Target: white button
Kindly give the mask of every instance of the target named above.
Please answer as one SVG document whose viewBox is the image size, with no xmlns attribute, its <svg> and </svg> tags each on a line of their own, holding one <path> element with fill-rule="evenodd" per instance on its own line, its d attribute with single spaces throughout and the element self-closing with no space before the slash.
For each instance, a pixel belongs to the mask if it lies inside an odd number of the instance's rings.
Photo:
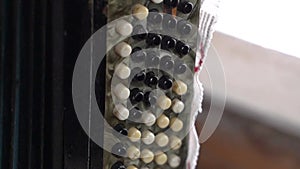
<svg viewBox="0 0 300 169">
<path fill-rule="evenodd" d="M 116 85 L 114 89 L 114 93 L 118 99 L 123 100 L 127 99 L 128 98 L 130 94 L 130 90 L 124 85 L 121 83 L 120 83 Z"/>
<path fill-rule="evenodd" d="M 140 156 L 140 150 L 134 146 L 130 146 L 127 150 L 127 155 L 131 160 L 135 160 L 139 158 Z"/>
<path fill-rule="evenodd" d="M 168 158 L 166 154 L 160 151 L 161 152 L 157 152 L 155 158 L 155 162 L 159 165 L 163 165 L 167 162 Z"/>
<path fill-rule="evenodd" d="M 177 113 L 181 113 L 184 109 L 185 106 L 183 102 L 178 99 L 174 99 L 173 102 L 172 108 L 173 112 Z"/>
<path fill-rule="evenodd" d="M 130 76 L 131 70 L 128 66 L 123 63 L 121 63 L 117 65 L 115 69 L 115 72 L 118 77 L 122 79 L 126 79 Z"/>
<path fill-rule="evenodd" d="M 129 166 L 125 169 L 138 169 L 138 168 L 132 165 L 130 166 Z"/>
<path fill-rule="evenodd" d="M 150 131 L 148 130 L 146 130 L 142 132 L 142 141 L 147 145 L 149 145 L 153 143 L 155 139 L 155 135 Z"/>
<path fill-rule="evenodd" d="M 126 57 L 130 55 L 132 51 L 132 50 L 131 46 L 127 43 L 126 42 L 122 42 L 118 44 L 115 46 L 115 52 L 122 57 Z"/>
<path fill-rule="evenodd" d="M 146 126 L 151 126 L 155 124 L 156 120 L 156 119 L 155 115 L 149 112 L 145 112 L 144 114 L 143 112 L 142 119 Z"/>
<path fill-rule="evenodd" d="M 152 2 L 158 4 L 162 2 L 164 0 L 152 0 Z"/>
<path fill-rule="evenodd" d="M 168 117 L 163 114 L 157 119 L 157 122 L 156 122 L 159 127 L 163 129 L 167 127 L 168 126 L 170 121 Z"/>
<path fill-rule="evenodd" d="M 171 136 L 170 139 L 170 147 L 174 150 L 178 150 L 182 145 L 182 140 L 176 136 Z"/>
<path fill-rule="evenodd" d="M 137 129 L 135 127 L 131 127 L 128 132 L 128 136 L 129 138 L 132 142 L 136 142 L 140 140 L 141 136 L 141 132 Z"/>
<path fill-rule="evenodd" d="M 176 94 L 180 95 L 184 95 L 187 91 L 187 85 L 183 82 L 179 80 L 175 81 L 175 82 L 173 86 L 173 90 Z"/>
<path fill-rule="evenodd" d="M 147 163 L 145 164 L 152 162 L 154 158 L 154 153 L 148 149 L 144 149 L 141 153 L 141 157 L 144 163 Z"/>
<path fill-rule="evenodd" d="M 180 165 L 181 159 L 180 157 L 174 154 L 173 154 L 169 156 L 168 159 L 169 166 L 173 167 L 171 168 L 176 168 Z"/>
<path fill-rule="evenodd" d="M 134 16 L 135 17 L 140 20 L 141 20 L 145 19 L 148 15 L 149 13 L 148 8 L 140 4 L 136 4 L 132 9 L 132 13 Z"/>
<path fill-rule="evenodd" d="M 170 124 L 170 128 L 175 132 L 177 132 L 181 131 L 183 127 L 183 123 L 182 120 L 179 119 L 175 117 L 174 116 L 171 120 Z"/>
<path fill-rule="evenodd" d="M 132 32 L 133 28 L 131 24 L 128 22 L 124 20 L 119 20 L 121 21 L 118 21 L 115 28 L 118 33 L 123 36 L 129 36 Z"/>
<path fill-rule="evenodd" d="M 156 135 L 155 140 L 156 144 L 161 147 L 165 147 L 169 142 L 169 139 L 167 135 L 163 133 L 160 133 Z"/>
<path fill-rule="evenodd" d="M 114 110 L 113 113 L 115 116 L 116 117 L 120 120 L 126 120 L 128 118 L 129 114 L 129 110 L 127 108 L 120 104 L 119 104 L 117 105 L 116 105 Z"/>
<path fill-rule="evenodd" d="M 161 95 L 157 100 L 157 103 L 161 109 L 166 110 L 169 108 L 170 108 L 171 104 L 172 104 L 171 99 L 170 99 L 166 96 L 165 95 Z"/>
</svg>

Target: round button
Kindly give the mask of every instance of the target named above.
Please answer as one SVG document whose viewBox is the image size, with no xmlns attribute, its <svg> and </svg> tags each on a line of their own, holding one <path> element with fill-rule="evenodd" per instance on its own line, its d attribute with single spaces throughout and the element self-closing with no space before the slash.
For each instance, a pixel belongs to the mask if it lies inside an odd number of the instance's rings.
<svg viewBox="0 0 300 169">
<path fill-rule="evenodd" d="M 158 152 L 157 152 L 155 157 L 155 161 L 157 165 L 163 165 L 167 162 L 168 158 L 166 154 L 160 151 Z"/>
<path fill-rule="evenodd" d="M 163 129 L 167 127 L 168 127 L 168 126 L 170 122 L 169 118 L 163 114 L 157 119 L 157 122 L 156 122 L 159 127 Z"/>
<path fill-rule="evenodd" d="M 151 0 L 152 2 L 158 4 L 164 1 L 162 0 Z"/>
<path fill-rule="evenodd" d="M 153 143 L 155 139 L 155 135 L 150 131 L 148 130 L 146 130 L 142 132 L 142 140 L 144 144 L 149 145 Z"/>
<path fill-rule="evenodd" d="M 168 163 L 170 167 L 175 168 L 179 167 L 179 166 L 181 162 L 181 158 L 178 156 L 174 154 L 171 154 L 168 159 Z"/>
<path fill-rule="evenodd" d="M 125 135 L 123 136 L 127 136 L 128 135 L 128 131 L 125 127 L 125 126 L 121 124 L 117 124 L 114 128 L 114 130 L 120 134 Z"/>
<path fill-rule="evenodd" d="M 159 58 L 155 52 L 151 51 L 147 52 L 146 60 L 145 61 L 146 67 L 154 67 L 158 65 L 160 60 L 159 59 Z"/>
<path fill-rule="evenodd" d="M 169 15 L 164 15 L 163 20 L 163 29 L 166 30 L 171 30 L 175 29 L 177 24 L 177 20 L 173 17 Z"/>
<path fill-rule="evenodd" d="M 139 158 L 140 156 L 140 150 L 134 146 L 130 146 L 127 150 L 127 155 L 131 160 L 135 160 Z"/>
<path fill-rule="evenodd" d="M 162 40 L 161 36 L 153 33 L 149 33 L 146 39 L 146 43 L 150 46 L 156 46 L 160 44 L 161 42 L 161 38 Z"/>
<path fill-rule="evenodd" d="M 176 74 L 183 74 L 185 71 L 186 73 L 187 65 L 183 63 L 184 62 L 178 59 L 176 61 L 175 59 L 174 72 Z"/>
<path fill-rule="evenodd" d="M 182 95 L 186 94 L 187 90 L 187 85 L 183 82 L 179 80 L 175 81 L 175 82 L 173 86 L 173 90 L 176 94 L 181 95 Z"/>
<path fill-rule="evenodd" d="M 176 44 L 176 40 L 173 38 L 168 36 L 164 36 L 161 43 L 161 48 L 167 50 L 173 49 L 174 48 Z"/>
<path fill-rule="evenodd" d="M 180 41 L 179 40 L 176 44 L 175 48 L 178 53 L 183 56 L 188 54 L 190 51 L 190 47 L 182 42 Z"/>
<path fill-rule="evenodd" d="M 167 90 L 171 88 L 173 84 L 173 80 L 167 76 L 163 75 L 165 76 L 162 76 L 159 80 L 158 86 L 162 89 L 165 90 Z"/>
<path fill-rule="evenodd" d="M 133 16 L 140 20 L 142 20 L 146 18 L 147 18 L 147 17 L 149 13 L 148 8 L 140 4 L 137 4 L 133 6 L 132 11 Z"/>
<path fill-rule="evenodd" d="M 129 119 L 135 122 L 139 122 L 139 121 L 142 116 L 142 111 L 138 109 L 140 108 L 135 107 L 133 108 L 129 111 Z"/>
<path fill-rule="evenodd" d="M 141 132 L 137 129 L 135 127 L 131 127 L 128 132 L 128 136 L 129 138 L 132 142 L 136 142 L 140 140 L 141 136 Z"/>
<path fill-rule="evenodd" d="M 127 108 L 126 109 L 123 105 L 119 104 L 117 105 L 116 105 L 114 110 L 113 113 L 115 116 L 117 118 L 122 121 L 122 120 L 126 120 L 129 116 L 129 112 Z"/>
<path fill-rule="evenodd" d="M 130 95 L 130 100 L 132 104 L 135 104 L 141 102 L 144 98 L 144 93 L 138 88 L 133 88 L 132 90 L 131 88 Z"/>
<path fill-rule="evenodd" d="M 175 117 L 174 116 L 171 120 L 170 124 L 170 128 L 175 132 L 178 132 L 182 130 L 183 126 L 183 122 L 179 119 Z"/>
<path fill-rule="evenodd" d="M 172 69 L 174 65 L 174 61 L 173 61 L 171 56 L 167 55 L 163 56 L 160 60 L 160 68 L 163 70 L 170 70 Z"/>
<path fill-rule="evenodd" d="M 129 36 L 132 32 L 133 28 L 131 24 L 128 22 L 124 20 L 119 20 L 121 21 L 118 21 L 115 28 L 118 33 L 123 36 Z"/>
<path fill-rule="evenodd" d="M 182 140 L 176 136 L 171 136 L 170 139 L 170 147 L 174 150 L 179 150 L 177 149 L 181 148 L 182 144 Z"/>
<path fill-rule="evenodd" d="M 118 77 L 122 79 L 127 79 L 130 75 L 131 71 L 129 67 L 123 63 L 121 63 L 117 65 L 115 69 L 115 72 Z"/>
<path fill-rule="evenodd" d="M 118 157 L 123 156 L 127 155 L 126 154 L 126 148 L 123 144 L 119 143 L 115 144 L 112 148 L 112 150 L 111 150 L 114 155 Z"/>
<path fill-rule="evenodd" d="M 160 133 L 156 135 L 155 140 L 156 144 L 161 147 L 165 147 L 169 142 L 169 139 L 167 135 L 163 133 Z"/>
<path fill-rule="evenodd" d="M 147 86 L 152 87 L 156 86 L 158 82 L 158 78 L 153 71 L 148 72 L 146 73 L 146 77 L 144 82 Z"/>
<path fill-rule="evenodd" d="M 114 91 L 114 93 L 118 99 L 123 100 L 127 99 L 129 97 L 130 93 L 130 91 L 124 84 L 120 83 L 116 85 L 113 91 Z"/>
<path fill-rule="evenodd" d="M 147 164 L 152 162 L 154 158 L 154 153 L 148 149 L 144 149 L 141 153 L 141 157 L 143 162 Z"/>
<path fill-rule="evenodd" d="M 145 105 L 149 107 L 153 105 L 155 105 L 157 98 L 153 95 L 155 94 L 153 94 L 149 91 L 150 92 L 146 92 L 144 96 L 144 101 Z"/>
<path fill-rule="evenodd" d="M 178 4 L 178 0 L 163 0 L 164 5 L 166 5 L 166 6 L 175 8 Z"/>
<path fill-rule="evenodd" d="M 182 20 L 178 22 L 177 27 L 178 32 L 182 35 L 188 35 L 192 30 L 192 25 L 187 22 L 188 21 Z"/>
<path fill-rule="evenodd" d="M 111 168 L 112 169 L 126 169 L 125 165 L 120 161 L 118 161 L 112 165 Z"/>
<path fill-rule="evenodd" d="M 132 165 L 130 166 L 129 166 L 125 169 L 138 169 L 138 168 Z"/>
<path fill-rule="evenodd" d="M 133 30 L 132 34 L 132 38 L 136 40 L 142 40 L 146 38 L 147 36 L 147 32 L 142 25 L 138 25 L 134 27 Z"/>
<path fill-rule="evenodd" d="M 136 81 L 144 81 L 144 80 L 146 76 L 146 75 L 145 71 L 142 71 L 141 68 L 137 67 L 136 67 L 132 69 L 131 72 L 131 76 L 133 79 L 131 80 Z"/>
<path fill-rule="evenodd" d="M 145 71 L 141 71 L 134 76 L 134 80 L 139 81 L 144 81 L 146 77 L 146 75 Z"/>
<path fill-rule="evenodd" d="M 118 55 L 122 57 L 126 57 L 130 55 L 132 50 L 131 46 L 127 43 L 126 42 L 122 42 L 118 44 L 115 46 L 115 51 Z"/>
<path fill-rule="evenodd" d="M 157 99 L 157 103 L 162 110 L 167 110 L 169 107 L 170 109 L 170 107 L 172 103 L 171 101 L 167 96 L 163 95 L 161 96 Z"/>
<path fill-rule="evenodd" d="M 156 119 L 155 115 L 149 112 L 145 112 L 147 113 L 143 113 L 142 118 L 142 119 L 146 126 L 151 126 L 155 124 L 156 120 Z"/>
<path fill-rule="evenodd" d="M 138 63 L 144 61 L 146 56 L 146 53 L 142 51 L 143 50 L 139 47 L 136 47 L 132 49 L 131 57 L 132 61 Z"/>
<path fill-rule="evenodd" d="M 181 2 L 178 6 L 178 10 L 183 13 L 186 14 L 190 13 L 193 9 L 193 5 L 194 6 L 191 2 L 187 1 L 183 1 L 185 2 Z"/>
<path fill-rule="evenodd" d="M 162 14 L 159 13 L 157 9 L 151 9 L 147 19 L 147 23 L 152 25 L 156 25 L 161 24 L 162 20 L 163 16 L 162 18 Z"/>
<path fill-rule="evenodd" d="M 184 109 L 185 106 L 183 102 L 178 99 L 174 99 L 173 102 L 172 108 L 173 112 L 177 113 L 181 113 Z"/>
</svg>

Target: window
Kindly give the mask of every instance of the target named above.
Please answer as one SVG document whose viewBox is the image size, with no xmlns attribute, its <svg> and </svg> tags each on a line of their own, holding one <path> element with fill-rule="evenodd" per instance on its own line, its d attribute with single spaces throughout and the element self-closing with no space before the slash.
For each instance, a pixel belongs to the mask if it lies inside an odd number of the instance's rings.
<svg viewBox="0 0 300 169">
<path fill-rule="evenodd" d="M 268 48 L 287 54 L 300 57 L 299 43 L 300 35 L 300 24 L 299 20 L 300 12 L 299 8 L 300 4 L 300 0 L 287 0 L 283 1 L 265 0 L 225 0 L 221 1 L 218 22 L 216 26 L 217 31 L 219 31 L 264 47 Z"/>
</svg>

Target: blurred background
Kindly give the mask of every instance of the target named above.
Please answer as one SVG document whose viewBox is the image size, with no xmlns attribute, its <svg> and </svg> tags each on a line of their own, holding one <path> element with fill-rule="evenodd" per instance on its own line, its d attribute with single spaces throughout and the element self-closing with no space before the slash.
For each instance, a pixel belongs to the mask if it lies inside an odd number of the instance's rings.
<svg viewBox="0 0 300 169">
<path fill-rule="evenodd" d="M 71 92 L 71 87 L 73 68 L 80 49 L 93 32 L 105 24 L 106 19 L 102 13 L 105 5 L 103 0 L 90 1 L 86 0 L 0 0 L 0 11 L 1 15 L 0 30 L 1 34 L 0 89 L 0 168 L 7 169 L 62 169 L 80 169 L 87 168 L 92 169 L 101 168 L 102 160 L 102 150 L 88 138 L 78 122 L 73 106 Z M 220 3 L 218 22 L 212 42 L 212 50 L 217 51 L 218 57 L 222 63 L 226 81 L 226 103 L 224 113 L 220 123 L 214 134 L 205 142 L 201 146 L 201 151 L 198 163 L 198 169 L 298 169 L 300 165 L 300 53 L 298 42 L 300 38 L 300 27 L 296 17 L 300 15 L 299 4 L 297 0 L 278 1 L 264 0 L 225 0 Z M 215 102 L 211 103 L 212 94 L 219 98 L 222 93 L 212 92 L 208 68 L 204 67 L 201 77 L 205 90 L 203 112 L 199 115 L 196 123 L 197 129 L 200 135 L 210 107 L 219 107 L 222 103 Z"/>
<path fill-rule="evenodd" d="M 295 8 L 300 4 L 295 0 L 281 1 L 259 0 L 246 0 L 242 1 L 234 0 L 221 1 L 218 20 L 212 43 L 223 65 L 226 81 L 227 97 L 225 109 L 221 122 L 213 136 L 202 145 L 200 159 L 198 163 L 198 168 L 211 169 L 245 169 L 262 168 L 285 169 L 297 169 L 300 165 L 300 54 L 298 42 L 300 35 L 299 29 L 300 24 L 295 17 L 300 15 L 300 11 Z M 204 112 L 198 116 L 197 128 L 200 134 L 210 106 L 217 106 L 219 104 L 211 105 L 211 82 L 208 71 L 204 69 L 201 76 L 205 89 Z M 218 97 L 218 92 L 213 93 Z"/>
</svg>

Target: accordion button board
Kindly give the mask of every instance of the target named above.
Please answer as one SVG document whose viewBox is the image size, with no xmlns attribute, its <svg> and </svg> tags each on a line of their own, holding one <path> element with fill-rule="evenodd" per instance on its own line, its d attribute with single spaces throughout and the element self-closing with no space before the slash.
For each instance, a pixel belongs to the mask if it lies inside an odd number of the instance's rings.
<svg viewBox="0 0 300 169">
<path fill-rule="evenodd" d="M 189 140 L 188 134 L 191 127 L 191 110 L 193 95 L 193 81 L 196 53 L 198 45 L 198 29 L 200 0 L 108 0 L 107 11 L 108 22 L 114 22 L 111 27 L 107 27 L 107 46 L 118 41 L 108 52 L 106 56 L 106 98 L 104 118 L 111 127 L 111 131 L 105 131 L 105 138 L 103 144 L 110 149 L 104 152 L 104 169 L 186 169 Z"/>
</svg>

